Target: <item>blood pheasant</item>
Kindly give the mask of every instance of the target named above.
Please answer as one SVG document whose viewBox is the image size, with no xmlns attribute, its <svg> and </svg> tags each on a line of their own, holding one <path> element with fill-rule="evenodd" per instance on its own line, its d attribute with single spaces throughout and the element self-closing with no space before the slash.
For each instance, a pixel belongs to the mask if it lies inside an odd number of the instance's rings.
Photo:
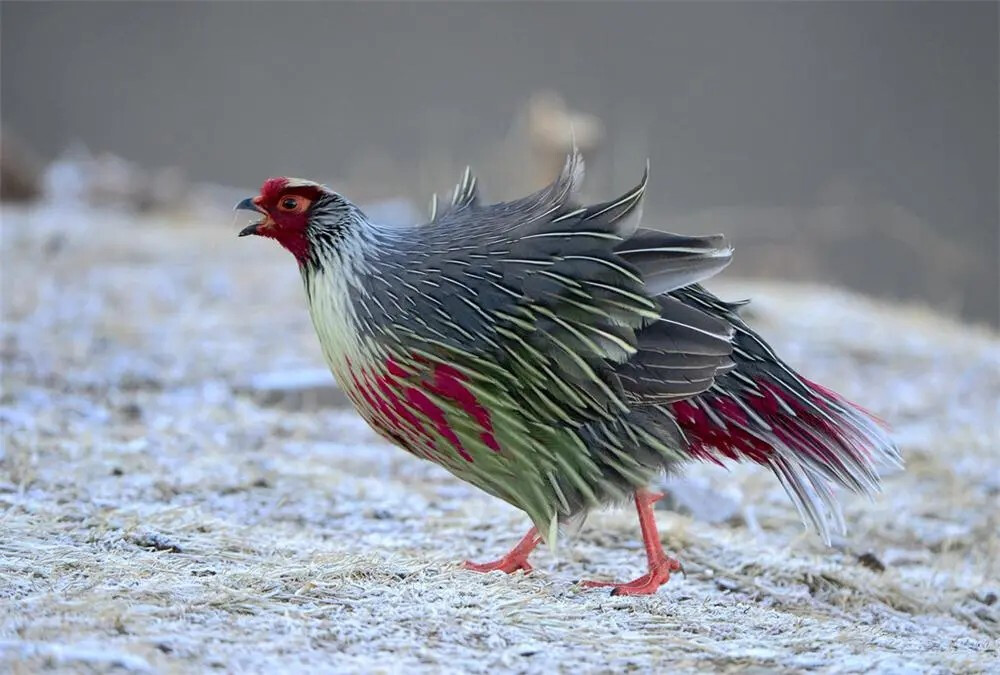
<svg viewBox="0 0 1000 675">
<path fill-rule="evenodd" d="M 293 178 L 269 178 L 257 196 L 237 205 L 260 213 L 260 220 L 239 232 L 273 238 L 296 256 L 311 314 L 328 366 L 360 414 L 381 436 L 526 512 L 534 526 L 509 555 L 488 564 L 465 563 L 474 571 L 531 569 L 526 557 L 541 540 L 554 541 L 560 524 L 578 520 L 591 508 L 634 496 L 648 558 L 649 573 L 630 583 L 612 584 L 617 594 L 653 593 L 679 565 L 662 550 L 651 506 L 659 496 L 646 490 L 657 475 L 690 461 L 748 460 L 771 468 L 803 516 L 828 541 L 831 528 L 844 529 L 832 485 L 871 495 L 878 490 L 877 460 L 899 461 L 896 449 L 878 422 L 856 406 L 794 372 L 738 314 L 739 303 L 724 302 L 698 284 L 729 264 L 732 252 L 722 236 L 684 236 L 638 227 L 636 211 L 647 185 L 648 170 L 639 185 L 617 199 L 588 207 L 574 199 L 583 164 L 574 152 L 558 179 L 537 193 L 515 201 L 489 205 L 479 203 L 475 179 L 467 172 L 449 204 L 421 227 L 391 227 L 372 222 L 357 206 L 319 183 Z"/>
</svg>

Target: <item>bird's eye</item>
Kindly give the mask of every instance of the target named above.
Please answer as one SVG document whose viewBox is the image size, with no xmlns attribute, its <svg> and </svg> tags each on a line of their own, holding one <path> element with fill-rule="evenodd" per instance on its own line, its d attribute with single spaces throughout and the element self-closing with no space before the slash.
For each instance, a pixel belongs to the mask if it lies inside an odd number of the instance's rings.
<svg viewBox="0 0 1000 675">
<path fill-rule="evenodd" d="M 298 199 L 291 197 L 285 197 L 280 201 L 279 206 L 282 210 L 287 211 L 294 211 L 298 207 L 299 203 Z"/>
</svg>

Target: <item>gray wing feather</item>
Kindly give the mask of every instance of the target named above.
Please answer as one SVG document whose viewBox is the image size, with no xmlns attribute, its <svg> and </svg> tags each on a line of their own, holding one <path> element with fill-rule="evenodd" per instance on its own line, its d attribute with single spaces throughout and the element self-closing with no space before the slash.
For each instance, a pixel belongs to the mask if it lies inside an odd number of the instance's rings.
<svg viewBox="0 0 1000 675">
<path fill-rule="evenodd" d="M 718 273 L 731 262 L 732 252 L 723 235 L 714 235 L 702 237 L 687 236 L 641 228 L 635 234 L 616 248 L 616 253 L 635 267 L 643 276 L 648 292 L 652 295 L 660 295 L 701 281 Z"/>
</svg>

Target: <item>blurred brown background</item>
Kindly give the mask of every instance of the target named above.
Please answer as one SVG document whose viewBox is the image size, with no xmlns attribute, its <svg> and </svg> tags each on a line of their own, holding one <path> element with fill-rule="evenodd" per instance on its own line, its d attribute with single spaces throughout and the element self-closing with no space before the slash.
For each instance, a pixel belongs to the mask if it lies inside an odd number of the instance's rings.
<svg viewBox="0 0 1000 675">
<path fill-rule="evenodd" d="M 423 207 L 432 191 L 447 190 L 467 162 L 475 166 L 489 198 L 508 198 L 540 184 L 561 149 L 567 121 L 573 118 L 590 155 L 587 190 L 601 198 L 635 182 L 648 155 L 653 169 L 645 223 L 682 231 L 727 231 L 738 250 L 732 273 L 836 283 L 877 295 L 919 301 L 978 322 L 998 325 L 998 4 L 993 2 L 681 3 L 236 3 L 4 2 L 2 6 L 2 107 L 5 198 L 61 189 L 46 166 L 77 143 L 152 170 L 149 181 L 172 186 L 156 207 L 185 206 L 186 186 L 208 182 L 251 189 L 269 175 L 289 174 L 327 180 L 362 202 L 401 196 Z"/>
</svg>

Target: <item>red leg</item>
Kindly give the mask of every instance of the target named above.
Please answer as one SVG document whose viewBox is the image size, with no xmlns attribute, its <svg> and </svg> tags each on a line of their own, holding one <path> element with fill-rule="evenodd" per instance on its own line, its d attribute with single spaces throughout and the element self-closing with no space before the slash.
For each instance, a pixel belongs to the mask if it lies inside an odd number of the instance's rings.
<svg viewBox="0 0 1000 675">
<path fill-rule="evenodd" d="M 513 549 L 500 559 L 485 563 L 476 563 L 469 561 L 464 561 L 463 568 L 479 572 L 489 572 L 497 570 L 510 574 L 518 570 L 522 570 L 527 573 L 533 569 L 528 561 L 528 557 L 541 541 L 536 528 L 532 527 L 528 532 Z"/>
<path fill-rule="evenodd" d="M 612 595 L 643 595 L 655 593 L 659 587 L 668 581 L 672 571 L 681 570 L 680 562 L 666 555 L 660 541 L 652 505 L 665 495 L 638 489 L 635 494 L 635 503 L 648 561 L 649 571 L 644 575 L 628 583 L 586 581 L 582 584 L 587 587 L 613 586 Z"/>
</svg>

